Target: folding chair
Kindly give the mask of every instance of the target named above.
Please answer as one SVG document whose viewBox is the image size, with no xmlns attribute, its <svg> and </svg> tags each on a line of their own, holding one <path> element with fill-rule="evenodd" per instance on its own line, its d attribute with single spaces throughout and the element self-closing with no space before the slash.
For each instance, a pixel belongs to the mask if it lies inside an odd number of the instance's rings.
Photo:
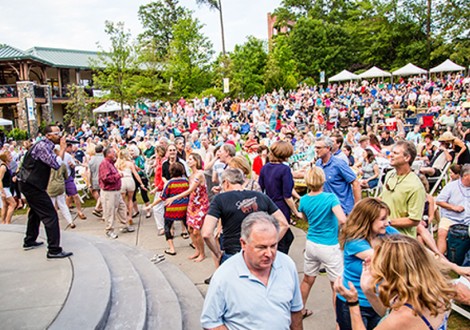
<svg viewBox="0 0 470 330">
<path fill-rule="evenodd" d="M 430 187 L 432 187 L 429 194 L 433 195 L 437 190 L 440 186 L 443 181 L 444 181 L 446 185 L 449 179 L 448 172 L 448 171 L 451 165 L 451 162 L 447 162 L 442 171 L 441 170 L 441 175 L 437 177 L 429 177 L 428 180 Z"/>
<path fill-rule="evenodd" d="M 75 169 L 75 175 L 74 182 L 77 188 L 79 198 L 82 204 L 83 203 L 84 203 L 85 198 L 89 198 L 89 192 L 88 185 L 86 181 L 84 176 L 86 169 L 84 166 L 76 166 Z"/>
<path fill-rule="evenodd" d="M 385 167 L 379 167 L 379 170 L 378 183 L 376 187 L 372 188 L 363 189 L 363 191 L 365 191 L 368 197 L 377 197 L 379 196 L 383 186 L 383 178 L 385 171 Z"/>
</svg>

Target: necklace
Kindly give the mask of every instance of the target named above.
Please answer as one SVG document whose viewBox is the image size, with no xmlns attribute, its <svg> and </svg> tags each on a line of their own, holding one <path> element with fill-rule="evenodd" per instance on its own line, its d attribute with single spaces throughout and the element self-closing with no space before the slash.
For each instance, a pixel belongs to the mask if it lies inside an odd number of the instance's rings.
<svg viewBox="0 0 470 330">
<path fill-rule="evenodd" d="M 403 182 L 406 178 L 411 172 L 409 172 L 404 176 L 402 178 L 398 178 L 398 176 L 396 172 L 395 172 L 390 175 L 390 176 L 387 180 L 385 184 L 386 189 L 393 193 L 398 185 Z M 396 182 L 393 188 L 391 188 L 389 184 L 390 180 L 394 177 L 397 177 Z"/>
</svg>

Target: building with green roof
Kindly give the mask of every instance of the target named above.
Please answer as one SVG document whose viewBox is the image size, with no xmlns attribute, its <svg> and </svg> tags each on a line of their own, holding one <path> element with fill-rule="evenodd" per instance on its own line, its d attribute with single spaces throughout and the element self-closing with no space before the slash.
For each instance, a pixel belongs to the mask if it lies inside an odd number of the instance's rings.
<svg viewBox="0 0 470 330">
<path fill-rule="evenodd" d="M 98 52 L 42 47 L 34 47 L 24 51 L 8 45 L 0 45 L 0 117 L 12 120 L 16 127 L 25 129 L 29 126 L 33 126 L 31 133 L 36 134 L 38 123 L 44 120 L 48 122 L 62 121 L 65 110 L 65 104 L 69 101 L 67 97 L 67 85 L 72 84 L 83 86 L 89 95 L 92 96 L 92 63 L 99 63 Z M 29 114 L 26 110 L 28 104 L 30 109 Z"/>
</svg>

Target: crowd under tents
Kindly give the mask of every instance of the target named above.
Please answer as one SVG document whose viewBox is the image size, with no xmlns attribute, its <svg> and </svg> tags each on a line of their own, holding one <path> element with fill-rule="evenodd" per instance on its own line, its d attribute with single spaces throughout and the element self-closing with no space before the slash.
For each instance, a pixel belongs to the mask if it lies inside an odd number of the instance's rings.
<svg viewBox="0 0 470 330">
<path fill-rule="evenodd" d="M 408 64 L 396 70 L 391 73 L 383 70 L 375 66 L 364 72 L 358 75 L 351 72 L 347 70 L 344 70 L 328 79 L 330 82 L 343 81 L 349 81 L 362 79 L 377 78 L 389 78 L 393 79 L 393 77 L 400 76 L 427 75 L 428 71 L 415 65 L 409 62 Z M 449 72 L 464 71 L 465 67 L 459 65 L 453 62 L 449 59 L 448 59 L 436 67 L 430 69 L 428 73 L 436 73 Z"/>
</svg>

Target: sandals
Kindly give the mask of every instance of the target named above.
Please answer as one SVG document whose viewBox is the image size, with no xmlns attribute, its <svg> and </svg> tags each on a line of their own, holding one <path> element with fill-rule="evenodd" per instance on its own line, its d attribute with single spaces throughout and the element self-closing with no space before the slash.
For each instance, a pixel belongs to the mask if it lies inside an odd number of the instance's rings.
<svg viewBox="0 0 470 330">
<path fill-rule="evenodd" d="M 156 254 L 149 260 L 155 264 L 157 264 L 165 260 L 165 256 L 164 255 Z"/>
<path fill-rule="evenodd" d="M 189 234 L 185 232 L 183 233 L 181 233 L 181 237 L 184 239 L 188 239 L 189 238 Z"/>
<path fill-rule="evenodd" d="M 304 309 L 303 313 L 302 311 L 302 319 L 304 319 L 312 315 L 313 313 L 313 311 L 307 309 Z"/>
<path fill-rule="evenodd" d="M 83 220 L 87 219 L 86 215 L 81 212 L 79 212 L 78 215 L 79 218 Z"/>
<path fill-rule="evenodd" d="M 174 256 L 176 255 L 176 252 L 173 252 L 169 250 L 165 250 L 164 253 L 169 255 Z"/>
</svg>

